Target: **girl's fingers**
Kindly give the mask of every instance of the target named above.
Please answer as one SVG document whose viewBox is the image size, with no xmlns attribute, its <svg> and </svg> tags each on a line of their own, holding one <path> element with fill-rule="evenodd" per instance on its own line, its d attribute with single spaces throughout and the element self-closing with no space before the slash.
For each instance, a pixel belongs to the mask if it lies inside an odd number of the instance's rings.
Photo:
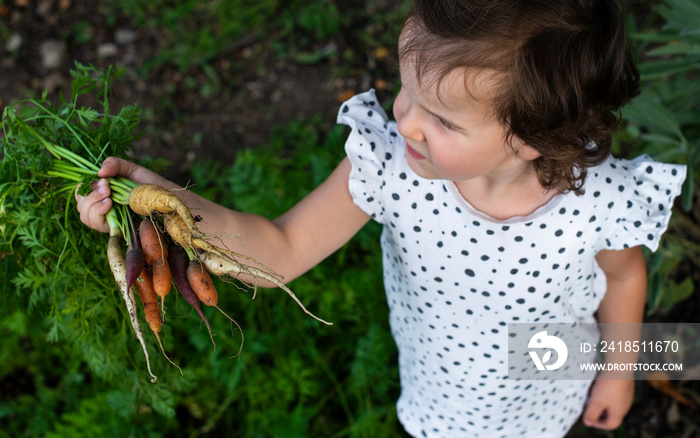
<svg viewBox="0 0 700 438">
<path fill-rule="evenodd" d="M 622 417 L 608 407 L 600 403 L 593 403 L 588 406 L 584 412 L 583 418 L 583 422 L 586 426 L 606 430 L 614 430 L 622 423 Z"/>
<path fill-rule="evenodd" d="M 586 426 L 591 427 L 595 427 L 600 428 L 604 419 L 604 410 L 602 406 L 593 406 L 589 405 L 585 411 L 583 418 L 583 422 Z"/>
<path fill-rule="evenodd" d="M 109 232 L 109 227 L 105 219 L 105 215 L 112 206 L 112 202 L 110 198 L 110 191 L 107 182 L 104 178 L 94 184 L 92 192 L 85 196 L 79 195 L 76 188 L 75 197 L 78 210 L 80 214 L 80 220 L 89 227 L 101 232 Z"/>
<path fill-rule="evenodd" d="M 98 172 L 98 176 L 105 178 L 106 177 L 125 176 L 123 177 L 129 178 L 137 166 L 134 164 L 122 159 L 114 157 L 109 157 L 104 160 L 101 168 Z"/>
<path fill-rule="evenodd" d="M 98 172 L 98 176 L 103 178 L 110 177 L 121 176 L 141 184 L 152 184 L 163 185 L 168 182 L 159 175 L 141 166 L 126 160 L 114 157 L 109 157 L 104 160 L 101 168 Z"/>
</svg>

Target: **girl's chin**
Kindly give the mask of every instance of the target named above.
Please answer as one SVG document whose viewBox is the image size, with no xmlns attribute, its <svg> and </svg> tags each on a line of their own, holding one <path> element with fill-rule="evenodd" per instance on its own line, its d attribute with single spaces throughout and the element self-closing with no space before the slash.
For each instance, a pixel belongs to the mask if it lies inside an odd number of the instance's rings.
<svg viewBox="0 0 700 438">
<path fill-rule="evenodd" d="M 429 169 L 425 168 L 428 163 L 426 159 L 420 160 L 414 159 L 411 155 L 407 153 L 406 155 L 407 163 L 413 172 L 417 175 L 423 178 L 428 179 L 437 179 L 435 175 Z"/>
</svg>

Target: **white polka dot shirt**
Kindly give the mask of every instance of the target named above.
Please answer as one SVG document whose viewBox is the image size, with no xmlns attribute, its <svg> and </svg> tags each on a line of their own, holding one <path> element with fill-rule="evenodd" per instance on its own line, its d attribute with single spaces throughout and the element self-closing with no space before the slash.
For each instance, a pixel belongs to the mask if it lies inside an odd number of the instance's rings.
<svg viewBox="0 0 700 438">
<path fill-rule="evenodd" d="M 356 204 L 384 226 L 381 239 L 385 287 L 390 313 L 390 323 L 399 353 L 399 366 L 402 390 L 397 405 L 398 417 L 410 435 L 430 437 L 563 437 L 581 414 L 591 381 L 507 381 L 508 322 L 595 322 L 594 313 L 605 293 L 605 277 L 593 258 L 598 251 L 644 245 L 655 251 L 668 224 L 672 203 L 685 177 L 685 167 L 652 162 L 647 156 L 630 161 L 611 158 L 588 171 L 584 195 L 560 194 L 528 216 L 498 221 L 476 210 L 462 197 L 452 181 L 422 179 L 410 169 L 404 157 L 405 147 L 394 122 L 389 121 L 372 90 L 356 96 L 341 106 L 337 121 L 353 128 L 345 145 L 352 167 L 348 186 Z"/>
</svg>

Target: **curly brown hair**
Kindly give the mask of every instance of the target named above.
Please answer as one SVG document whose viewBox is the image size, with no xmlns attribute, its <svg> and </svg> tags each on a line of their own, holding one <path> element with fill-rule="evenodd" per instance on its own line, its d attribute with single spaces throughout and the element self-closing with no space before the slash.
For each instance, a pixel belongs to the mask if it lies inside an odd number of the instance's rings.
<svg viewBox="0 0 700 438">
<path fill-rule="evenodd" d="M 639 72 L 627 36 L 624 13 L 615 0 L 416 0 L 405 27 L 415 30 L 402 33 L 402 44 L 399 55 L 404 59 L 410 55 L 415 64 L 419 80 L 426 77 L 439 81 L 456 68 L 497 71 L 498 82 L 496 95 L 492 99 L 493 115 L 507 130 L 509 144 L 514 135 L 542 155 L 532 162 L 543 187 L 581 193 L 588 167 L 600 164 L 609 154 L 613 134 L 619 124 L 619 110 L 639 93 Z"/>
</svg>

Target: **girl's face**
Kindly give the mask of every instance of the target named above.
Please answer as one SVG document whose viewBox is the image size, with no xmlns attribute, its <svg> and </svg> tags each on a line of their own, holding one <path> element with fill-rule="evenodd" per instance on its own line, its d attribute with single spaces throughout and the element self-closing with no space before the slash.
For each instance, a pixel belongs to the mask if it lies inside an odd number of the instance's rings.
<svg viewBox="0 0 700 438">
<path fill-rule="evenodd" d="M 492 118 L 488 104 L 496 82 L 489 72 L 473 74 L 467 77 L 465 71 L 455 70 L 447 75 L 439 84 L 428 76 L 419 82 L 416 77 L 414 63 L 409 59 L 400 61 L 402 88 L 394 103 L 393 110 L 398 126 L 399 133 L 404 137 L 406 145 L 406 156 L 409 166 L 420 176 L 430 179 L 443 179 L 455 181 L 471 180 L 475 178 L 486 177 L 485 183 L 509 179 L 530 164 L 529 160 L 536 158 L 538 154 L 517 139 L 512 139 L 512 147 L 506 142 L 506 129 Z"/>
</svg>

